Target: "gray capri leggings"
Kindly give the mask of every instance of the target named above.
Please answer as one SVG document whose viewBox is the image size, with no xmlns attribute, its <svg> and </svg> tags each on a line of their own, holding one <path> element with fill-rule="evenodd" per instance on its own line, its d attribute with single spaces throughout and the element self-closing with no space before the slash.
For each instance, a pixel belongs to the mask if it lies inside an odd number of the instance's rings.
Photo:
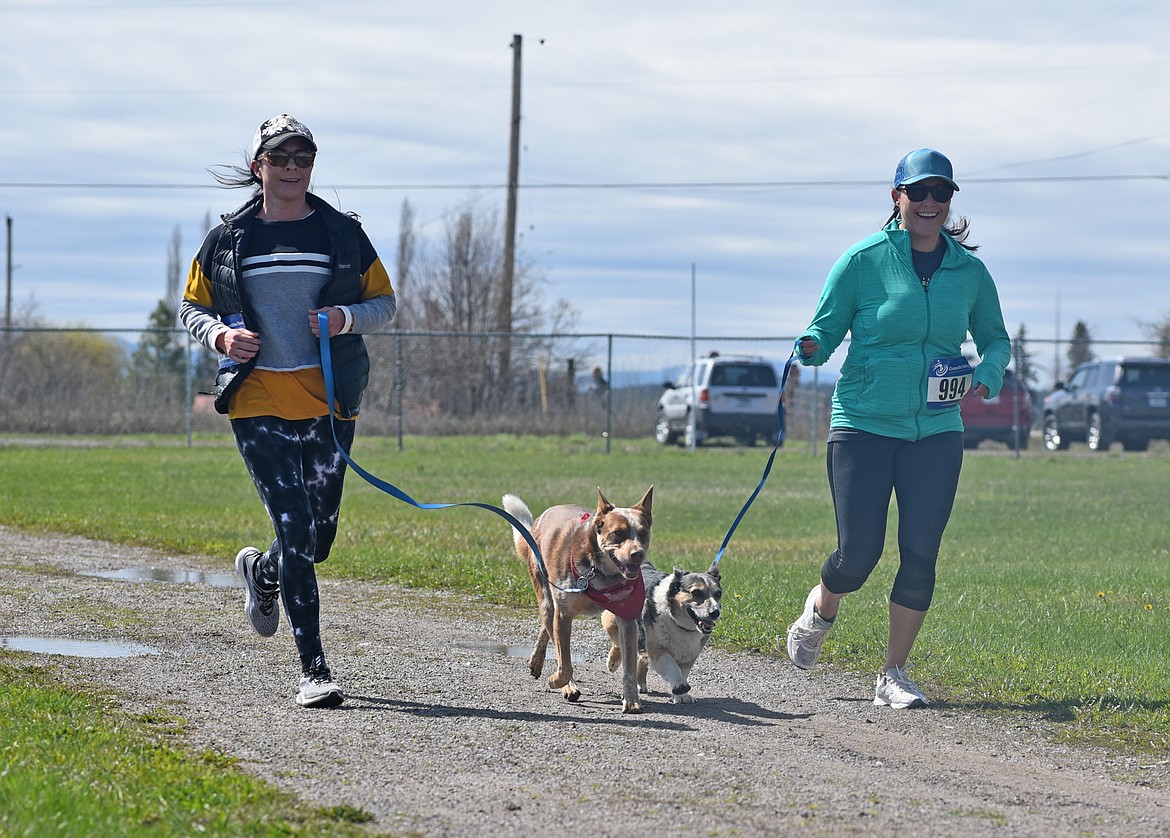
<svg viewBox="0 0 1170 838">
<path fill-rule="evenodd" d="M 935 588 L 936 563 L 942 537 L 952 509 L 963 458 L 963 432 L 940 433 L 912 442 L 850 429 L 832 429 L 827 444 L 827 472 L 836 518 L 838 545 L 822 566 L 821 577 L 826 588 L 834 594 L 846 594 L 860 589 L 878 563 L 883 551 L 891 495 L 897 495 L 900 563 L 889 600 L 914 611 L 927 611 Z"/>
</svg>

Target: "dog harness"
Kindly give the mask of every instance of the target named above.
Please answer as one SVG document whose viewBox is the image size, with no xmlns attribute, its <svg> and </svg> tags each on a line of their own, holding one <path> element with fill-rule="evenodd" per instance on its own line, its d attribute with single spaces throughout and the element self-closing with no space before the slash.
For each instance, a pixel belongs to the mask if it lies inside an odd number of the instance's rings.
<svg viewBox="0 0 1170 838">
<path fill-rule="evenodd" d="M 635 579 L 622 582 L 609 588 L 597 589 L 587 586 L 584 591 L 587 597 L 607 610 L 626 620 L 634 621 L 640 617 L 645 601 L 645 585 L 640 571 Z"/>
</svg>

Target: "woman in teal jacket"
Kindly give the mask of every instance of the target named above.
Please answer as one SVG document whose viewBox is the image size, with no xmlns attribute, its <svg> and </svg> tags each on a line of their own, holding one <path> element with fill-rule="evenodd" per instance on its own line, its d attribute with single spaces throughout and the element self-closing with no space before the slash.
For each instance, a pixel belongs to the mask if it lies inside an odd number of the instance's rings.
<svg viewBox="0 0 1170 838">
<path fill-rule="evenodd" d="M 952 194 L 959 190 L 948 158 L 931 149 L 917 149 L 900 160 L 893 181 L 894 210 L 885 228 L 848 249 L 830 271 L 814 319 L 799 342 L 802 365 L 823 365 L 849 333 L 851 343 L 834 393 L 827 449 L 827 469 L 837 522 L 838 546 L 822 566 L 820 582 L 809 592 L 802 615 L 788 628 L 787 646 L 792 663 L 805 670 L 814 666 L 843 596 L 862 587 L 882 555 L 890 498 L 898 497 L 900 567 L 890 594 L 887 660 L 877 678 L 874 704 L 903 708 L 925 706 L 928 700 L 906 673 L 906 662 L 933 596 L 937 555 L 955 496 L 963 455 L 963 430 L 959 402 L 970 389 L 984 399 L 998 395 L 1011 348 L 993 279 L 965 241 L 967 221 L 947 226 Z M 982 360 L 973 371 L 961 352 L 969 331 Z"/>
</svg>

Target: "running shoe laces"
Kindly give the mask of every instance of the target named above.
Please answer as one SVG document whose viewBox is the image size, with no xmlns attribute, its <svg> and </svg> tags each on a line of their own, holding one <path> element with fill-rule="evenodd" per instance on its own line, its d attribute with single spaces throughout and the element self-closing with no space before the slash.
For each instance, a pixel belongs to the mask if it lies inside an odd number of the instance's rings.
<svg viewBox="0 0 1170 838">
<path fill-rule="evenodd" d="M 819 585 L 812 588 L 806 600 L 802 614 L 788 629 L 787 638 L 787 646 L 788 654 L 793 664 L 802 669 L 811 669 L 817 662 L 827 635 L 834 621 L 826 620 L 817 613 L 815 607 L 819 591 Z"/>
<path fill-rule="evenodd" d="M 236 561 L 237 571 L 243 580 L 246 592 L 245 615 L 254 629 L 259 635 L 267 637 L 275 634 L 278 628 L 280 612 L 277 602 L 279 587 L 267 588 L 256 579 L 256 567 L 262 555 L 255 547 L 245 547 L 237 554 Z"/>
<path fill-rule="evenodd" d="M 889 706 L 896 709 L 921 708 L 927 706 L 929 702 L 921 690 L 909 676 L 906 669 L 902 667 L 893 667 L 883 672 L 879 673 L 875 690 L 874 704 L 880 706 Z"/>
<path fill-rule="evenodd" d="M 298 705 L 308 708 L 336 707 L 344 701 L 344 695 L 333 679 L 330 670 L 324 661 L 323 655 L 314 659 L 309 671 L 302 675 L 296 700 Z"/>
</svg>

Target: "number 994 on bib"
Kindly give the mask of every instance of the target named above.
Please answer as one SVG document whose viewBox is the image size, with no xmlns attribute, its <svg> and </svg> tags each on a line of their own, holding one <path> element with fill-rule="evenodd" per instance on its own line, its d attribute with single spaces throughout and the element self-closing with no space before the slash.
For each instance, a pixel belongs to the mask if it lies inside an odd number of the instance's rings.
<svg viewBox="0 0 1170 838">
<path fill-rule="evenodd" d="M 957 405 L 972 385 L 972 368 L 964 357 L 935 359 L 931 361 L 928 374 L 927 405 L 928 409 L 940 409 Z"/>
</svg>

